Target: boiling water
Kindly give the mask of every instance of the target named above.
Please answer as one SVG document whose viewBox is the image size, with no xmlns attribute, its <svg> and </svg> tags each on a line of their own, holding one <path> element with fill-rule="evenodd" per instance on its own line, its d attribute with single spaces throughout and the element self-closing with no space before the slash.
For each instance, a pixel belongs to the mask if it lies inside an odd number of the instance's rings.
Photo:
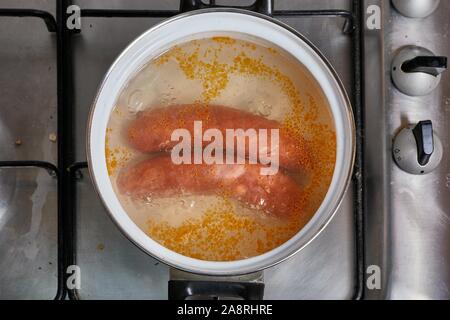
<svg viewBox="0 0 450 320">
<path fill-rule="evenodd" d="M 323 200 L 332 178 L 336 154 L 336 141 L 332 118 L 327 101 L 321 89 L 306 68 L 280 49 L 272 47 L 263 41 L 238 34 L 229 36 L 198 39 L 174 47 L 142 67 L 140 71 L 131 78 L 120 94 L 110 118 L 107 132 L 106 151 L 108 172 L 122 206 L 136 224 L 152 238 L 170 249 L 187 256 L 210 261 L 228 261 L 242 259 L 262 254 L 275 248 L 293 237 L 311 218 Z M 294 135 L 302 136 L 308 141 L 313 165 L 307 172 L 293 174 L 304 191 L 305 205 L 302 213 L 291 218 L 278 218 L 257 210 L 250 209 L 236 201 L 221 196 L 201 195 L 182 195 L 171 198 L 151 198 L 136 200 L 117 191 L 116 179 L 121 169 L 153 155 L 141 154 L 132 149 L 126 139 L 125 131 L 130 122 L 143 111 L 168 105 L 199 103 L 222 105 L 244 110 L 279 122 Z"/>
</svg>

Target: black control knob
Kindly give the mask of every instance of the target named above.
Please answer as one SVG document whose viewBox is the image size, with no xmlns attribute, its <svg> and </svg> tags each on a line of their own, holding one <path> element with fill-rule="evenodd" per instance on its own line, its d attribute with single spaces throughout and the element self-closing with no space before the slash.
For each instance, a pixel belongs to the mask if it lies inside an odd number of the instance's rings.
<svg viewBox="0 0 450 320">
<path fill-rule="evenodd" d="M 422 121 L 415 125 L 411 125 L 401 130 L 394 140 L 393 151 L 393 155 L 396 162 L 401 169 L 409 173 L 417 175 L 421 175 L 429 173 L 435 170 L 439 165 L 443 157 L 443 146 L 438 136 L 434 133 L 432 121 L 426 120 L 427 121 Z"/>
<path fill-rule="evenodd" d="M 420 72 L 428 74 L 436 77 L 442 73 L 447 69 L 447 57 L 439 56 L 419 56 L 403 63 L 401 68 L 403 72 L 410 73 L 415 73 Z"/>
<path fill-rule="evenodd" d="M 433 127 L 432 122 L 428 120 L 429 121 L 423 121 L 419 122 L 417 126 L 413 129 L 413 133 L 417 144 L 418 162 L 421 166 L 425 166 L 429 163 L 430 159 L 433 154 L 434 150 L 434 146 Z"/>
<path fill-rule="evenodd" d="M 425 48 L 414 46 L 405 46 L 394 57 L 392 65 L 392 79 L 397 88 L 403 93 L 410 96 L 424 96 L 430 94 L 439 84 L 442 76 L 441 75 L 447 68 L 447 57 L 443 56 L 438 56 Z"/>
</svg>

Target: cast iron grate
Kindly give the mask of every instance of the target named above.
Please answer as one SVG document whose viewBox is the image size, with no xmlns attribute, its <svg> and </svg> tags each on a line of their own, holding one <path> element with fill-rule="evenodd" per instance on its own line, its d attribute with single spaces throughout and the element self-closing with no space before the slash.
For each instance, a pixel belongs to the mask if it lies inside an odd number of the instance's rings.
<svg viewBox="0 0 450 320">
<path fill-rule="evenodd" d="M 68 17 L 65 9 L 72 4 L 70 0 L 56 0 L 56 18 L 49 12 L 31 9 L 0 9 L 0 16 L 17 17 L 34 17 L 42 19 L 48 31 L 56 34 L 57 40 L 57 91 L 58 161 L 57 165 L 51 163 L 36 160 L 24 161 L 0 161 L 0 168 L 23 168 L 32 167 L 46 170 L 57 179 L 58 201 L 58 284 L 55 300 L 61 300 L 67 297 L 74 299 L 78 298 L 76 290 L 68 290 L 65 285 L 66 281 L 66 266 L 74 265 L 76 260 L 75 243 L 75 189 L 76 180 L 81 174 L 81 170 L 88 167 L 87 162 L 74 162 L 73 109 L 73 55 L 71 37 L 75 31 L 66 28 L 66 21 Z M 352 0 L 352 10 L 274 10 L 274 0 L 256 0 L 253 4 L 241 8 L 261 13 L 275 17 L 296 17 L 341 18 L 345 20 L 343 32 L 352 38 L 353 82 L 353 108 L 356 125 L 356 159 L 353 178 L 354 188 L 354 212 L 356 260 L 355 265 L 356 277 L 353 299 L 362 299 L 364 292 L 364 206 L 363 135 L 362 81 L 364 76 L 362 66 L 362 24 L 363 12 L 360 0 Z M 124 17 L 128 18 L 157 17 L 161 18 L 174 16 L 182 12 L 213 7 L 221 7 L 211 0 L 208 5 L 199 0 L 180 0 L 180 10 L 123 10 L 101 9 L 81 9 L 81 17 L 94 17 L 105 18 Z"/>
</svg>

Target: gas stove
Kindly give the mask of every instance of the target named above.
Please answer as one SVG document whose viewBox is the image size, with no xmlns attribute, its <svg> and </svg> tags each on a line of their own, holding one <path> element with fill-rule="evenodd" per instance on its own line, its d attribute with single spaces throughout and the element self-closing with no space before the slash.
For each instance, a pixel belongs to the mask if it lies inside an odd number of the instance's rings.
<svg viewBox="0 0 450 320">
<path fill-rule="evenodd" d="M 449 148 L 450 85 L 444 63 L 450 52 L 448 41 L 450 3 L 441 0 L 437 11 L 434 0 L 422 8 L 414 5 L 428 1 L 334 0 L 304 0 L 242 1 L 227 0 L 212 5 L 246 5 L 250 8 L 271 15 L 293 27 L 312 41 L 330 61 L 341 78 L 352 101 L 357 127 L 357 155 L 353 183 L 333 221 L 309 246 L 289 260 L 258 274 L 235 278 L 235 282 L 264 284 L 264 299 L 450 299 L 450 218 L 450 161 L 446 152 Z M 176 271 L 145 254 L 124 237 L 110 219 L 93 188 L 86 163 L 85 134 L 88 114 L 99 84 L 114 59 L 132 40 L 157 23 L 180 12 L 206 6 L 198 1 L 99 1 L 3 0 L 0 5 L 0 107 L 0 266 L 0 299 L 168 299 L 170 281 L 215 281 Z M 69 29 L 66 24 L 70 4 L 81 8 L 81 29 Z"/>
</svg>

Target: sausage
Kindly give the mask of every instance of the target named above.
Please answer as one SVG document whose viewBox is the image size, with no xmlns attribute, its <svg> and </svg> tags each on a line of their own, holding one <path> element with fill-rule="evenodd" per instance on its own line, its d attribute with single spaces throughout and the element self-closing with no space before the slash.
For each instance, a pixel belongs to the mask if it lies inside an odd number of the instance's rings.
<svg viewBox="0 0 450 320">
<path fill-rule="evenodd" d="M 171 141 L 171 136 L 174 130 L 182 128 L 188 130 L 193 138 L 194 134 L 194 121 L 202 121 L 202 127 L 204 131 L 211 129 L 218 129 L 225 138 L 226 129 L 241 129 L 245 130 L 252 129 L 258 130 L 263 129 L 270 130 L 279 128 L 279 166 L 292 171 L 299 171 L 309 167 L 310 161 L 307 145 L 304 140 L 291 134 L 278 122 L 247 112 L 228 107 L 212 105 L 189 104 L 191 105 L 174 105 L 167 107 L 154 109 L 141 113 L 129 126 L 127 132 L 129 143 L 138 151 L 147 153 L 165 151 L 170 151 L 179 141 Z M 248 143 L 246 143 L 245 157 L 249 158 Z M 270 151 L 270 138 L 268 138 L 268 145 Z M 203 146 L 209 142 L 203 142 Z"/>
<path fill-rule="evenodd" d="M 291 177 L 280 171 L 276 175 L 270 176 L 260 175 L 260 164 L 246 164 L 240 165 L 216 164 L 212 165 L 200 164 L 188 164 L 176 165 L 171 161 L 171 157 L 166 155 L 160 155 L 153 158 L 148 159 L 127 168 L 122 169 L 117 180 L 117 185 L 119 193 L 138 198 L 169 197 L 188 194 L 193 195 L 202 194 L 209 195 L 213 194 L 226 196 L 237 200 L 252 208 L 264 211 L 280 217 L 290 217 L 301 212 L 302 189 Z"/>
</svg>

